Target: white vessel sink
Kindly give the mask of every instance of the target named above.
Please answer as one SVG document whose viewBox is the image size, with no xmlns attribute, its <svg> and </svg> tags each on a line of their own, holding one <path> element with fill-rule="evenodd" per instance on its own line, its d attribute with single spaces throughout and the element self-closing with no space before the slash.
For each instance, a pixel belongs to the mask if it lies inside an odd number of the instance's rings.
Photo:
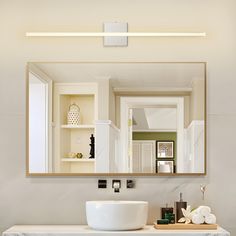
<svg viewBox="0 0 236 236">
<path fill-rule="evenodd" d="M 145 226 L 147 221 L 148 209 L 148 202 L 142 201 L 86 201 L 86 210 L 87 222 L 90 227 L 94 229 L 101 230 L 132 230 L 139 229 Z"/>
</svg>

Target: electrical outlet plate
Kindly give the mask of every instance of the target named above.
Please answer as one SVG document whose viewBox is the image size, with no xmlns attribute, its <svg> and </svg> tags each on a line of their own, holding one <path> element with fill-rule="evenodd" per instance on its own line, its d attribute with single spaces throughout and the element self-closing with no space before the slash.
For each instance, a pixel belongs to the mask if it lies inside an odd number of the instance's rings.
<svg viewBox="0 0 236 236">
<path fill-rule="evenodd" d="M 105 36 L 104 39 L 104 46 L 107 47 L 127 47 L 128 45 L 128 37 L 118 36 Z M 105 23 L 103 24 L 104 32 L 128 32 L 128 23 L 111 22 L 109 23 Z"/>
</svg>

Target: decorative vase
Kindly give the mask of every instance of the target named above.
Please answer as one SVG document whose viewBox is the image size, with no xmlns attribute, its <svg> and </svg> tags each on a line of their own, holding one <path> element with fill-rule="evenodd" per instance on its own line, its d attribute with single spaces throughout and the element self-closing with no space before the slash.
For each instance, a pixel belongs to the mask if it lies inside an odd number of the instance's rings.
<svg viewBox="0 0 236 236">
<path fill-rule="evenodd" d="M 78 105 L 74 103 L 69 106 L 69 110 L 67 116 L 67 124 L 70 125 L 79 125 L 80 123 L 80 109 Z"/>
</svg>

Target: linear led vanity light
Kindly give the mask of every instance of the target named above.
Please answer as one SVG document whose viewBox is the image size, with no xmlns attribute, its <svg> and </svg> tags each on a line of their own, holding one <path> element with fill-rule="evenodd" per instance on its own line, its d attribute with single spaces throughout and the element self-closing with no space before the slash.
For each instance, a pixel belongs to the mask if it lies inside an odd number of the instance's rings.
<svg viewBox="0 0 236 236">
<path fill-rule="evenodd" d="M 203 32 L 26 32 L 26 36 L 29 37 L 205 37 L 207 33 Z"/>
</svg>

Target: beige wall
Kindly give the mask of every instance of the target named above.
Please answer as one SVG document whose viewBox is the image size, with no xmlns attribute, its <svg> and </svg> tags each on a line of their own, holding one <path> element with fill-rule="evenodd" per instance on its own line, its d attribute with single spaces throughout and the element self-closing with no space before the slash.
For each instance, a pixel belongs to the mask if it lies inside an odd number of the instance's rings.
<svg viewBox="0 0 236 236">
<path fill-rule="evenodd" d="M 149 223 L 155 221 L 160 206 L 175 201 L 180 191 L 184 192 L 184 197 L 191 205 L 195 206 L 202 203 L 199 187 L 202 182 L 208 184 L 206 195 L 206 204 L 210 204 L 218 218 L 219 223 L 236 235 L 235 218 L 236 205 L 235 172 L 236 161 L 235 152 L 236 111 L 235 101 L 236 73 L 236 29 L 235 0 L 139 0 L 133 1 L 121 0 L 117 1 L 109 0 L 42 0 L 38 1 L 26 0 L 0 0 L 0 27 L 1 31 L 0 44 L 0 176 L 0 227 L 1 231 L 14 224 L 78 224 L 85 223 L 85 201 L 93 199 L 137 199 L 148 200 L 150 204 Z M 78 61 L 81 60 L 107 60 L 118 61 L 122 60 L 143 61 L 208 61 L 208 173 L 207 177 L 149 178 L 135 178 L 137 182 L 136 189 L 127 191 L 124 187 L 124 181 L 120 194 L 114 194 L 111 188 L 104 190 L 97 190 L 97 178 L 25 178 L 25 66 L 27 61 Z M 97 31 L 102 30 L 103 21 L 129 21 L 129 31 L 143 30 L 206 31 L 209 35 L 205 38 L 129 38 L 129 48 L 103 48 L 102 39 L 92 38 L 29 39 L 24 37 L 25 31 L 61 31 Z"/>
</svg>

